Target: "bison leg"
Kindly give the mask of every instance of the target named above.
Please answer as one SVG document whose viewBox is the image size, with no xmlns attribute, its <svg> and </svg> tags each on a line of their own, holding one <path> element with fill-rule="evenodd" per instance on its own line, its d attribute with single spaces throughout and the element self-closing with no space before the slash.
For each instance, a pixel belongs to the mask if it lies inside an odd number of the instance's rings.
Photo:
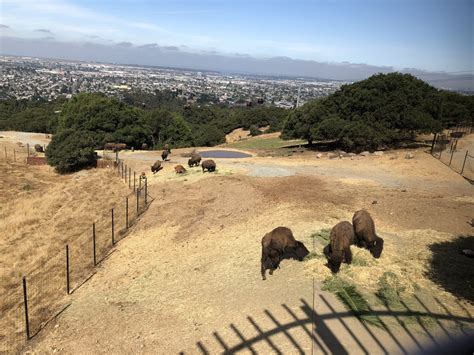
<svg viewBox="0 0 474 355">
<path fill-rule="evenodd" d="M 261 267 L 261 271 L 262 279 L 265 280 L 266 280 L 266 275 L 265 277 L 266 270 L 264 264 L 264 263 L 262 260 Z"/>
<path fill-rule="evenodd" d="M 344 253 L 345 260 L 347 264 L 351 264 L 352 262 L 352 253 L 350 249 L 350 247 L 346 247 L 348 248 L 345 248 Z"/>
<path fill-rule="evenodd" d="M 329 243 L 323 250 L 323 252 L 328 260 L 330 259 L 331 251 L 332 253 L 331 246 Z"/>
</svg>

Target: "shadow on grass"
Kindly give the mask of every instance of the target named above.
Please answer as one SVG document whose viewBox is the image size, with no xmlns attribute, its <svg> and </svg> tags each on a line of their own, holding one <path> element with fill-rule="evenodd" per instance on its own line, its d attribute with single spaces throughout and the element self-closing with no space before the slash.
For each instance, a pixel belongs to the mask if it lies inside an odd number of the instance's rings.
<svg viewBox="0 0 474 355">
<path fill-rule="evenodd" d="M 434 282 L 439 285 L 447 291 L 459 297 L 474 303 L 474 258 L 463 255 L 462 251 L 466 249 L 474 250 L 474 236 L 459 236 L 455 239 L 451 241 L 447 241 L 431 244 L 429 247 L 433 254 L 431 259 L 427 276 Z"/>
</svg>

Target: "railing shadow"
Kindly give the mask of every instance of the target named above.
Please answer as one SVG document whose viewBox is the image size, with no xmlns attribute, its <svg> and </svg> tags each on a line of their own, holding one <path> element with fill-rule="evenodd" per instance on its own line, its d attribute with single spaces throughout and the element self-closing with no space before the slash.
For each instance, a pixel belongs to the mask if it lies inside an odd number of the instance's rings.
<svg viewBox="0 0 474 355">
<path fill-rule="evenodd" d="M 469 344 L 458 335 L 470 336 L 468 332 L 461 328 L 461 332 L 456 332 L 453 327 L 447 327 L 447 321 L 454 325 L 465 324 L 474 325 L 474 318 L 468 313 L 464 316 L 455 316 L 441 301 L 436 298 L 433 304 L 441 305 L 445 313 L 437 313 L 431 312 L 427 305 L 419 298 L 415 297 L 417 304 L 423 311 L 414 311 L 406 304 L 399 310 L 373 310 L 359 313 L 360 316 L 369 315 L 374 316 L 382 320 L 382 328 L 377 330 L 357 318 L 349 311 L 336 311 L 325 296 L 320 293 L 319 298 L 329 311 L 321 312 L 316 311 L 306 300 L 301 299 L 299 308 L 303 316 L 298 316 L 287 304 L 282 304 L 277 313 L 283 311 L 280 318 L 286 318 L 286 322 L 280 321 L 274 313 L 265 309 L 261 315 L 246 316 L 246 320 L 254 331 L 252 337 L 245 337 L 245 332 L 239 328 L 233 323 L 229 325 L 233 340 L 226 340 L 222 334 L 227 332 L 213 332 L 213 338 L 196 342 L 197 351 L 202 354 L 209 354 L 218 352 L 224 354 L 233 354 L 238 352 L 247 351 L 253 354 L 258 354 L 257 348 L 267 347 L 266 353 L 284 354 L 289 352 L 303 354 L 308 353 L 308 344 L 311 343 L 311 352 L 327 354 L 347 354 L 357 352 L 368 354 L 374 352 L 387 354 L 395 352 L 406 354 L 416 352 L 420 353 L 449 350 L 445 342 L 434 333 L 435 330 L 444 334 L 444 338 L 451 342 L 448 346 L 467 346 L 462 344 Z M 436 324 L 436 329 L 429 329 L 422 321 L 422 317 L 430 317 Z M 408 317 L 423 330 L 420 332 L 406 325 L 403 319 Z M 389 327 L 384 320 L 395 320 L 395 324 L 399 325 L 396 335 Z M 400 336 L 410 339 L 414 346 L 408 345 L 401 340 Z M 271 329 L 264 330 L 262 323 L 272 324 Z M 282 337 L 286 340 L 284 348 L 280 345 Z M 294 336 L 298 330 L 299 342 Z M 255 318 L 263 315 L 259 323 Z M 386 346 L 385 342 L 391 342 L 391 347 Z M 276 340 L 275 336 L 280 336 L 280 341 Z M 341 331 L 334 331 L 335 326 Z M 355 348 L 348 346 L 351 342 Z M 302 345 L 302 336 L 305 340 Z M 183 350 L 180 354 L 186 354 Z"/>
</svg>

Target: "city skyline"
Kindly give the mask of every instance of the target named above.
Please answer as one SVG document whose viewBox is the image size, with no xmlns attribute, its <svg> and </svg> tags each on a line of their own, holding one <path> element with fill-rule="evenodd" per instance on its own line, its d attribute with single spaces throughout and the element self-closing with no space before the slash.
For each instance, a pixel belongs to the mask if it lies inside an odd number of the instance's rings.
<svg viewBox="0 0 474 355">
<path fill-rule="evenodd" d="M 1 31 L 1 54 L 26 54 L 20 51 L 12 52 L 12 40 L 18 45 L 27 42 L 32 56 L 46 42 L 62 43 L 64 48 L 87 44 L 104 48 L 124 47 L 129 48 L 159 48 L 164 51 L 206 56 L 216 55 L 231 58 L 253 58 L 259 60 L 286 57 L 297 60 L 327 63 L 359 64 L 402 70 L 407 68 L 431 71 L 457 73 L 472 73 L 473 42 L 472 37 L 472 2 L 463 0 L 449 1 L 442 0 L 432 1 L 419 0 L 410 2 L 403 0 L 381 1 L 327 1 L 307 2 L 261 1 L 253 2 L 187 1 L 133 2 L 126 0 L 98 3 L 86 0 L 46 0 L 37 2 L 28 0 L 7 0 L 2 2 Z M 136 63 L 163 65 L 157 57 L 155 63 Z"/>
</svg>

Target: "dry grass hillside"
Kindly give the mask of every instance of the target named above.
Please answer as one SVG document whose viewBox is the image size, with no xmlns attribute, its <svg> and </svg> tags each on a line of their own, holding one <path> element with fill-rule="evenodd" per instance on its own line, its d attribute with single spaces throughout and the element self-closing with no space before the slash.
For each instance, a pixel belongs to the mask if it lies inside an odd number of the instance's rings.
<svg viewBox="0 0 474 355">
<path fill-rule="evenodd" d="M 30 166 L 25 164 L 26 151 L 19 149 L 16 154 L 16 164 L 12 160 L 5 162 L 4 156 L 0 157 L 0 228 L 1 232 L 0 245 L 0 294 L 6 295 L 0 299 L 0 308 L 2 314 L 0 325 L 1 330 L 12 331 L 7 311 L 21 303 L 20 289 L 22 277 L 36 275 L 41 271 L 49 269 L 52 263 L 57 261 L 62 273 L 64 268 L 64 249 L 66 244 L 72 243 L 90 233 L 92 223 L 110 217 L 110 210 L 129 193 L 128 185 L 124 184 L 108 169 L 94 169 L 63 176 L 57 174 L 48 166 Z M 0 151 L 4 152 L 6 146 L 9 153 L 15 145 L 2 141 Z M 91 254 L 89 248 L 85 251 L 91 260 Z M 0 340 L 4 334 L 0 331 Z"/>
</svg>

